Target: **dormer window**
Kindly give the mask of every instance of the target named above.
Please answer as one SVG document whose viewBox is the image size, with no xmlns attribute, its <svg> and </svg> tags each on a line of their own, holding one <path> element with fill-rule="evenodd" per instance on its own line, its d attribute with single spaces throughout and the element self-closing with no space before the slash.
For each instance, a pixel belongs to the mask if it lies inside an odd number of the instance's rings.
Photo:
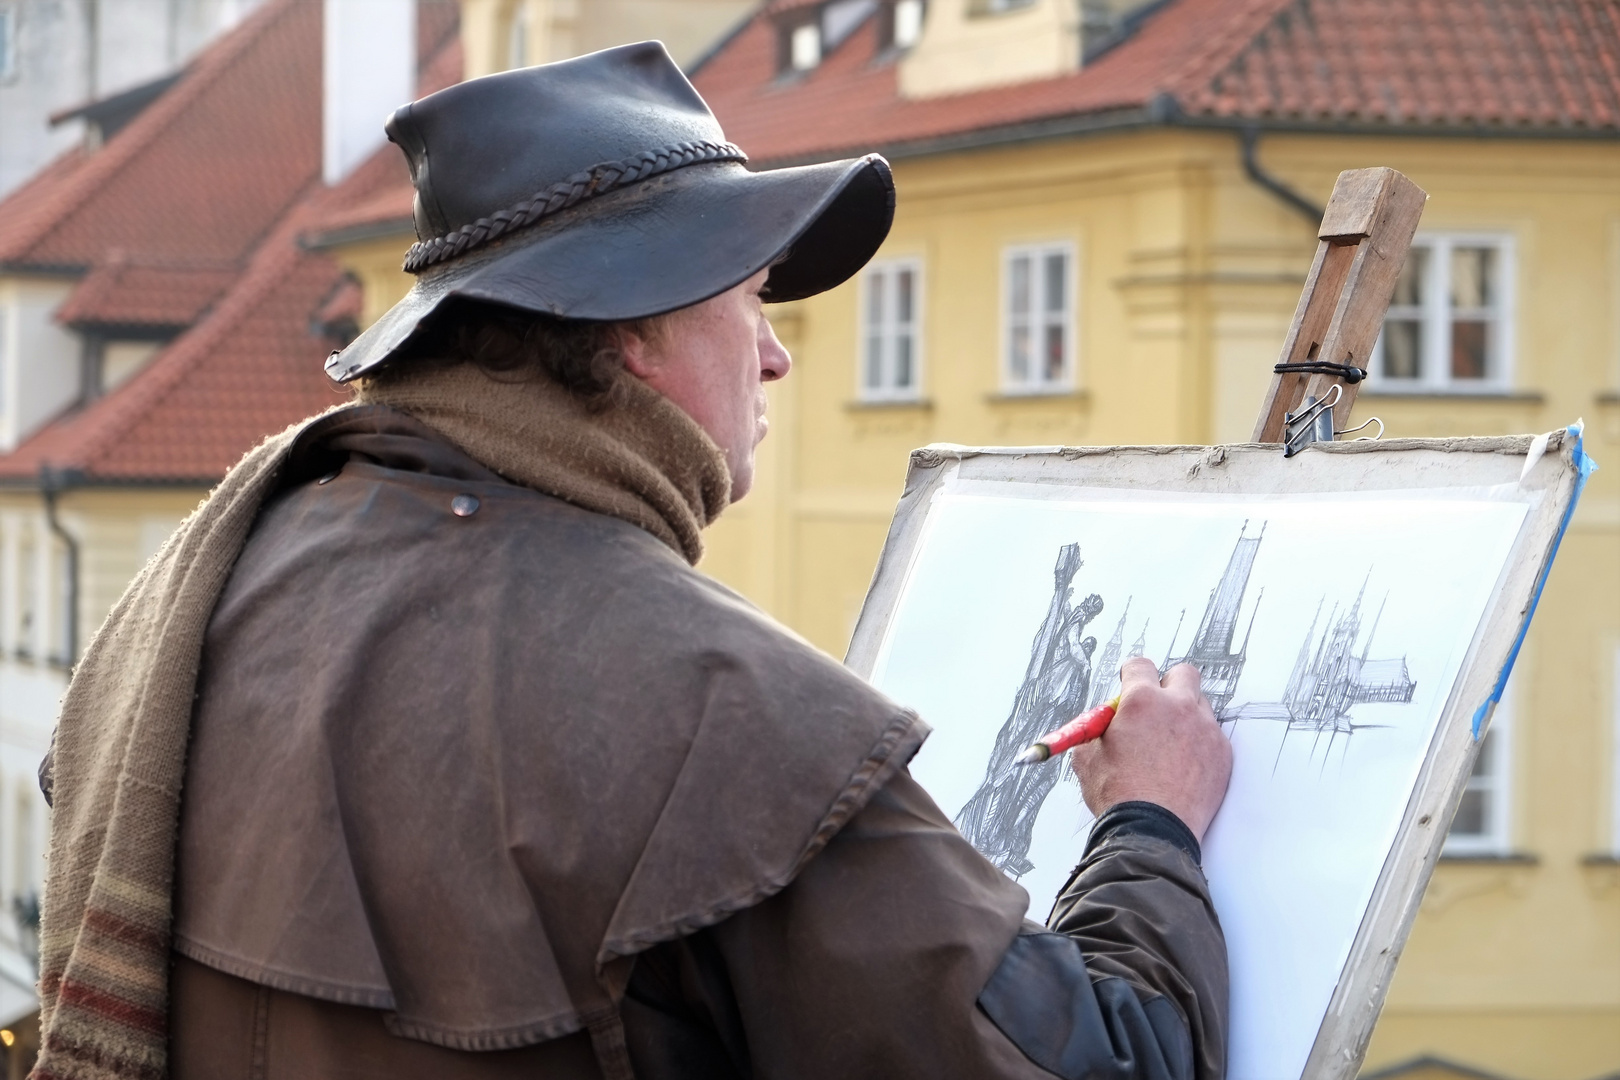
<svg viewBox="0 0 1620 1080">
<path fill-rule="evenodd" d="M 807 71 L 817 66 L 821 60 L 822 50 L 821 29 L 818 22 L 810 22 L 795 27 L 789 34 L 789 67 L 796 71 Z"/>
<path fill-rule="evenodd" d="M 829 3 L 796 7 L 778 17 L 781 48 L 779 70 L 786 73 L 803 73 L 815 68 L 879 10 L 878 0 L 833 0 Z M 923 0 L 909 0 L 919 5 Z"/>
<path fill-rule="evenodd" d="M 921 36 L 925 8 L 923 0 L 897 0 L 892 7 L 892 20 L 891 43 L 895 49 L 907 49 L 915 45 Z"/>
</svg>

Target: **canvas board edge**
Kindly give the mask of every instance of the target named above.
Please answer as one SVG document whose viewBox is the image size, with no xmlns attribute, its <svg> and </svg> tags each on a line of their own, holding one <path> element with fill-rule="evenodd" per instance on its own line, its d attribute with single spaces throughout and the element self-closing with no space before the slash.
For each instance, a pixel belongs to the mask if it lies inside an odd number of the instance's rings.
<svg viewBox="0 0 1620 1080">
<path fill-rule="evenodd" d="M 900 595 L 916 554 L 932 497 L 949 476 L 954 474 L 961 455 L 955 451 L 974 452 L 966 448 L 932 446 L 913 451 L 910 456 L 905 485 L 877 562 L 844 659 L 844 665 L 863 679 L 870 680 L 884 636 L 897 607 Z"/>
<path fill-rule="evenodd" d="M 1351 1080 L 1358 1071 L 1400 955 L 1441 852 L 1451 814 L 1459 801 L 1478 747 L 1469 730 L 1474 707 L 1484 701 L 1510 651 L 1577 484 L 1572 442 L 1562 430 L 1552 433 L 1546 456 L 1523 482 L 1552 492 L 1535 506 L 1516 539 L 1511 560 L 1458 674 L 1387 859 L 1302 1074 L 1311 1080 Z M 1449 463 L 1479 461 L 1481 478 L 1502 468 L 1500 460 L 1487 463 L 1473 455 L 1524 459 L 1534 435 L 1344 441 L 1307 447 L 1302 457 L 1321 463 L 1315 471 L 1284 460 L 1274 444 L 1079 447 L 970 447 L 939 443 L 912 452 L 904 492 L 898 504 L 846 654 L 845 665 L 863 678 L 870 678 L 921 541 L 933 497 L 948 479 L 1022 480 L 1058 485 L 1095 480 L 1096 457 L 1151 463 L 1152 482 L 1193 492 L 1241 493 L 1245 485 L 1225 483 L 1229 464 L 1248 458 L 1282 481 L 1280 491 L 1323 491 L 1321 472 L 1331 473 L 1326 490 L 1380 490 L 1355 482 L 1364 453 L 1441 454 Z M 1431 476 L 1414 487 L 1457 487 L 1468 478 Z"/>
</svg>

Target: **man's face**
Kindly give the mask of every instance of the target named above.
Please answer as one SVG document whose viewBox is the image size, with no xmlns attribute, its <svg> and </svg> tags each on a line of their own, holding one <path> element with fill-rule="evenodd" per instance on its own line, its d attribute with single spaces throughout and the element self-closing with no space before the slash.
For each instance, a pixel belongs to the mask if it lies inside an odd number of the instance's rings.
<svg viewBox="0 0 1620 1080">
<path fill-rule="evenodd" d="M 764 270 L 729 291 L 665 318 L 662 332 L 649 340 L 628 333 L 622 343 L 627 370 L 683 408 L 723 450 L 730 473 L 732 501 L 740 499 L 752 488 L 755 448 L 767 432 L 765 383 L 786 376 L 792 359 L 778 340 L 763 313 L 759 293 L 770 271 Z"/>
</svg>

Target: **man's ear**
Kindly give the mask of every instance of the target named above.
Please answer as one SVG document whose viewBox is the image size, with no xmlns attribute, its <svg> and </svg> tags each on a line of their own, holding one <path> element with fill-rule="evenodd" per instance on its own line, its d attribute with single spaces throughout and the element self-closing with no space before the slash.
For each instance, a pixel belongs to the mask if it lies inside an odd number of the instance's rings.
<svg viewBox="0 0 1620 1080">
<path fill-rule="evenodd" d="M 611 328 L 612 342 L 622 358 L 625 368 L 633 375 L 644 380 L 655 374 L 662 365 L 660 357 L 650 341 L 632 326 L 621 324 Z"/>
</svg>

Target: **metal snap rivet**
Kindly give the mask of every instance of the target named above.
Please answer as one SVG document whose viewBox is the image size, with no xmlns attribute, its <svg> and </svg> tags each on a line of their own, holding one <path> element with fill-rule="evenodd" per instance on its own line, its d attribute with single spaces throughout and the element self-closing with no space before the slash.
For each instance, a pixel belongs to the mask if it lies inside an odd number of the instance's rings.
<svg viewBox="0 0 1620 1080">
<path fill-rule="evenodd" d="M 474 514 L 480 508 L 480 500 L 469 494 L 462 494 L 454 497 L 451 503 L 452 512 L 457 516 L 468 517 Z"/>
<path fill-rule="evenodd" d="M 337 478 L 341 470 L 335 470 L 321 477 L 317 481 L 318 485 L 325 485 Z"/>
</svg>

